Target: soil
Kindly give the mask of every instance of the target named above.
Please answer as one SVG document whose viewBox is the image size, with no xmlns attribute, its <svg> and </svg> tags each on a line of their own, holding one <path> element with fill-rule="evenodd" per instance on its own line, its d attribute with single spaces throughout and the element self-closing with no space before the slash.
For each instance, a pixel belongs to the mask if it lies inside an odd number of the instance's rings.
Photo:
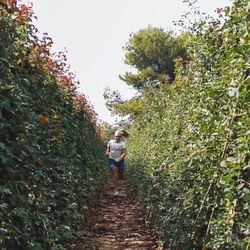
<svg viewBox="0 0 250 250">
<path fill-rule="evenodd" d="M 84 222 L 84 227 L 82 235 L 76 243 L 74 250 L 81 250 L 85 249 L 90 250 L 111 250 L 115 249 L 122 250 L 157 250 L 161 248 L 158 246 L 149 223 L 145 223 L 145 216 L 139 208 L 135 195 L 131 186 L 127 180 L 119 180 L 119 196 L 117 197 L 113 195 L 113 190 L 111 178 L 110 176 L 104 185 L 98 200 L 95 206 L 91 210 Z"/>
</svg>

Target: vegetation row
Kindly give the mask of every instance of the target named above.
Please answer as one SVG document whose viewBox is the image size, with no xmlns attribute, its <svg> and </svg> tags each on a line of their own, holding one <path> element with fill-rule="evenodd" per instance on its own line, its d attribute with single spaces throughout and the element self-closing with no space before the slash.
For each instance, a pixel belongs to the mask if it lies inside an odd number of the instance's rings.
<svg viewBox="0 0 250 250">
<path fill-rule="evenodd" d="M 50 50 L 53 41 L 45 33 L 40 39 L 36 28 L 32 23 L 33 14 L 31 8 L 14 0 L 1 0 L 0 6 L 0 150 L 0 249 L 35 249 L 68 249 L 69 240 L 77 236 L 84 212 L 89 205 L 104 174 L 103 165 L 105 158 L 103 141 L 100 127 L 97 123 L 96 114 L 84 95 L 77 93 L 75 76 L 69 71 L 64 53 L 52 54 Z"/>
<path fill-rule="evenodd" d="M 249 235 L 249 202 L 250 198 L 249 187 L 249 137 L 250 133 L 249 110 L 249 0 L 235 0 L 231 7 L 217 9 L 218 18 L 209 18 L 202 15 L 192 1 L 183 1 L 189 3 L 191 18 L 189 14 L 178 22 L 186 31 L 177 36 L 160 28 L 149 27 L 132 34 L 125 48 L 125 63 L 135 68 L 135 73 L 127 72 L 120 78 L 137 90 L 137 95 L 131 99 L 124 101 L 118 92 L 107 90 L 105 94 L 107 105 L 113 113 L 125 116 L 124 123 L 129 127 L 131 136 L 128 142 L 127 170 L 129 177 L 137 191 L 141 203 L 147 214 L 147 218 L 154 222 L 158 236 L 165 249 L 249 249 L 250 240 Z M 196 19 L 191 14 L 199 15 Z M 191 26 L 189 20 L 194 20 Z"/>
</svg>

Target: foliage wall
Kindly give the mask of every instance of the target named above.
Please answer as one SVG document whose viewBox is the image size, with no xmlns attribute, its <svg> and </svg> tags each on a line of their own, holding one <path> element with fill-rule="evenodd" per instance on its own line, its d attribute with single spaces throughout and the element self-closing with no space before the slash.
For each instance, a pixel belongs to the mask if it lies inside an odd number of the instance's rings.
<svg viewBox="0 0 250 250">
<path fill-rule="evenodd" d="M 130 130 L 131 137 L 128 142 L 127 170 L 130 178 L 138 192 L 141 203 L 147 212 L 147 219 L 152 219 L 156 227 L 159 238 L 166 249 L 249 249 L 250 240 L 249 235 L 250 211 L 249 202 L 250 198 L 249 185 L 249 137 L 250 133 L 249 108 L 249 1 L 243 0 L 236 0 L 231 8 L 218 9 L 219 18 L 207 21 L 196 22 L 188 39 L 189 62 L 183 62 L 180 57 L 176 62 L 176 80 L 170 84 L 163 84 L 157 88 L 151 87 L 145 88 L 144 93 L 140 100 L 143 108 L 142 114 L 135 119 Z"/>
<path fill-rule="evenodd" d="M 42 38 L 38 38 L 36 29 L 32 24 L 32 11 L 30 7 L 19 4 L 14 0 L 0 0 L 0 7 L 0 147 L 0 249 L 65 249 L 66 242 L 77 234 L 83 212 L 85 211 L 103 176 L 104 150 L 100 129 L 97 123 L 96 114 L 84 96 L 76 92 L 76 81 L 74 75 L 68 69 L 65 55 L 61 52 L 56 55 L 50 52 L 52 41 L 45 33 Z"/>
</svg>

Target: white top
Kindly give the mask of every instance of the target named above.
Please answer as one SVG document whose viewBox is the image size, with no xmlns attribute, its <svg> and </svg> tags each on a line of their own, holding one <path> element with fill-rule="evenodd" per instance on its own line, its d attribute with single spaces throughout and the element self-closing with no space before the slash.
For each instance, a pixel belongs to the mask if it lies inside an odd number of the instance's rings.
<svg viewBox="0 0 250 250">
<path fill-rule="evenodd" d="M 121 155 L 122 153 L 122 149 L 125 149 L 126 148 L 126 144 L 122 141 L 120 142 L 116 142 L 116 140 L 111 140 L 108 142 L 108 146 L 110 150 L 109 153 L 109 158 L 114 160 L 118 159 Z"/>
</svg>

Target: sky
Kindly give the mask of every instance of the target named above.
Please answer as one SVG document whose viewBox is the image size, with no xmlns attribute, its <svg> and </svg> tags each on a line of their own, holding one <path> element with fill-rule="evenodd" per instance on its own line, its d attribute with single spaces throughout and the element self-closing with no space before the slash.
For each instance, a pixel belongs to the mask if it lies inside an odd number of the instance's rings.
<svg viewBox="0 0 250 250">
<path fill-rule="evenodd" d="M 130 34 L 135 33 L 139 30 L 149 26 L 160 27 L 166 30 L 177 30 L 172 21 L 178 21 L 187 10 L 187 6 L 180 0 L 93 0 L 23 0 L 24 3 L 32 3 L 35 16 L 39 19 L 33 22 L 41 33 L 47 32 L 54 42 L 53 51 L 56 52 L 67 50 L 67 54 L 68 61 L 71 66 L 71 71 L 76 74 L 76 79 L 80 81 L 78 91 L 85 94 L 97 113 L 100 120 L 114 125 L 117 117 L 112 117 L 105 105 L 105 101 L 103 95 L 105 88 L 108 87 L 113 90 L 118 90 L 125 99 L 131 98 L 135 92 L 134 90 L 119 79 L 119 75 L 123 75 L 126 71 L 131 71 L 130 67 L 124 64 L 124 58 L 125 52 L 123 48 L 129 38 Z M 231 4 L 231 0 L 197 0 L 201 10 L 215 16 L 214 10 L 219 7 L 224 7 Z"/>
</svg>

